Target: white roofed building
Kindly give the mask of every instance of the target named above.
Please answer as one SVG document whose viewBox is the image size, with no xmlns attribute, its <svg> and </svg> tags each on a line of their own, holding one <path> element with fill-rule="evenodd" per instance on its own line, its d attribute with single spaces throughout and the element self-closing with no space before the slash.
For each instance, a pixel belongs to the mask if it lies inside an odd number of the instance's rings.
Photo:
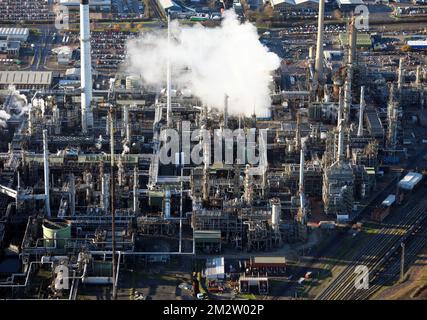
<svg viewBox="0 0 427 320">
<path fill-rule="evenodd" d="M 317 9 L 319 1 L 317 0 L 264 0 L 264 4 L 265 3 L 269 2 L 274 9 L 278 11 L 284 12 L 292 10 L 294 11 L 296 10 L 309 9 L 307 8 Z"/>
<path fill-rule="evenodd" d="M 94 11 L 111 11 L 111 0 L 89 0 L 89 5 L 91 10 Z M 78 9 L 80 5 L 80 0 L 59 0 L 60 4 L 73 9 Z"/>
<path fill-rule="evenodd" d="M 0 89 L 8 89 L 9 85 L 14 85 L 16 89 L 47 89 L 51 86 L 52 82 L 52 71 L 0 71 Z"/>
<path fill-rule="evenodd" d="M 219 257 L 215 258 L 210 258 L 206 260 L 206 267 L 204 271 L 204 273 L 205 277 L 209 280 L 224 280 L 225 278 L 225 268 L 224 257 Z"/>
<path fill-rule="evenodd" d="M 341 11 L 350 11 L 352 10 L 359 5 L 364 5 L 364 1 L 362 0 L 336 0 L 337 4 Z"/>
<path fill-rule="evenodd" d="M 27 28 L 2 28 L 4 27 L 0 28 L 0 37 L 7 37 L 8 39 L 9 40 L 22 41 L 26 42 L 29 36 L 29 29 Z"/>
</svg>

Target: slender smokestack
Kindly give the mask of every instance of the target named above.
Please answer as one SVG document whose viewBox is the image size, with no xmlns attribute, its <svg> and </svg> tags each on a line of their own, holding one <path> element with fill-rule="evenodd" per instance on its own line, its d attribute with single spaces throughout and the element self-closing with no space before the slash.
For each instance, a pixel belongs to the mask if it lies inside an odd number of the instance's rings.
<svg viewBox="0 0 427 320">
<path fill-rule="evenodd" d="M 172 117 L 171 96 L 171 63 L 170 58 L 171 52 L 170 39 L 171 35 L 170 28 L 170 17 L 168 14 L 167 20 L 168 24 L 167 35 L 167 47 L 168 51 L 167 64 L 167 112 L 167 126 L 170 127 L 172 126 Z"/>
<path fill-rule="evenodd" d="M 321 0 L 319 1 L 318 24 L 317 42 L 316 53 L 315 67 L 314 82 L 314 87 L 317 89 L 318 82 L 322 79 L 323 73 L 323 44 L 324 22 L 324 16 L 325 0 Z"/>
<path fill-rule="evenodd" d="M 139 180 L 137 167 L 135 167 L 134 169 L 134 173 L 133 190 L 133 207 L 134 213 L 139 213 L 139 207 L 138 188 L 138 184 Z"/>
<path fill-rule="evenodd" d="M 224 99 L 224 128 L 228 128 L 228 98 L 229 98 L 227 94 L 225 94 Z"/>
<path fill-rule="evenodd" d="M 400 58 L 399 60 L 398 77 L 398 91 L 400 92 L 402 87 L 403 81 L 404 72 L 403 69 L 403 58 Z"/>
<path fill-rule="evenodd" d="M 309 48 L 309 58 L 311 61 L 314 57 L 314 48 L 315 47 L 311 46 Z"/>
<path fill-rule="evenodd" d="M 47 131 L 45 128 L 43 131 L 43 148 L 44 170 L 44 177 L 45 199 L 45 209 L 47 217 L 51 218 L 50 205 L 50 196 L 49 175 L 49 159 L 48 148 Z"/>
<path fill-rule="evenodd" d="M 89 0 L 81 0 L 80 9 L 80 35 L 81 41 L 80 45 L 81 49 L 81 85 L 82 89 L 81 98 L 82 127 L 82 131 L 85 135 L 93 126 L 93 116 L 91 108 L 92 94 L 92 81 L 91 58 L 90 32 L 89 9 Z"/>
<path fill-rule="evenodd" d="M 105 214 L 109 212 L 109 200 L 110 196 L 109 192 L 110 180 L 110 175 L 108 174 L 104 174 L 101 178 L 101 206 L 103 209 Z"/>
<path fill-rule="evenodd" d="M 71 197 L 70 201 L 70 205 L 71 215 L 75 215 L 75 199 L 76 193 L 75 182 L 75 178 L 74 174 L 70 174 L 69 177 L 69 190 Z"/>
<path fill-rule="evenodd" d="M 348 69 L 347 77 L 346 81 L 344 85 L 344 103 L 343 118 L 346 124 L 348 124 L 350 111 L 351 107 L 352 97 L 351 93 L 352 79 L 351 72 L 351 68 Z"/>
<path fill-rule="evenodd" d="M 338 124 L 338 146 L 337 159 L 338 161 L 342 161 L 344 158 L 344 135 L 343 128 L 344 120 L 340 120 L 342 121 Z"/>
<path fill-rule="evenodd" d="M 304 145 L 301 143 L 302 146 L 300 152 L 300 164 L 299 181 L 299 185 L 300 203 L 300 207 L 303 211 L 305 205 L 304 194 Z"/>
<path fill-rule="evenodd" d="M 348 36 L 348 65 L 353 66 L 356 56 L 357 35 L 355 25 L 355 17 L 353 16 L 350 21 L 349 25 Z"/>
<path fill-rule="evenodd" d="M 365 87 L 363 86 L 361 86 L 360 97 L 360 102 L 359 119 L 359 123 L 357 136 L 361 137 L 363 134 L 363 116 L 365 105 L 364 95 L 364 91 Z"/>
<path fill-rule="evenodd" d="M 395 93 L 394 84 L 392 83 L 390 87 L 389 100 L 387 113 L 388 119 L 388 146 L 392 148 L 395 147 L 396 141 L 396 136 L 397 132 L 396 123 L 397 117 L 396 112 Z"/>
<path fill-rule="evenodd" d="M 301 134 L 300 130 L 301 118 L 300 113 L 297 113 L 296 134 L 295 139 L 296 147 L 297 149 L 301 147 Z"/>
<path fill-rule="evenodd" d="M 122 133 L 122 137 L 125 137 L 129 144 L 131 142 L 130 139 L 130 133 L 129 114 L 129 106 L 125 105 L 123 107 L 123 114 Z"/>
<path fill-rule="evenodd" d="M 339 88 L 339 101 L 338 108 L 337 121 L 337 125 L 339 125 L 339 124 L 343 118 L 343 109 L 344 103 L 343 88 L 341 85 Z"/>
<path fill-rule="evenodd" d="M 416 71 L 416 78 L 415 83 L 417 86 L 421 85 L 421 66 L 417 66 Z"/>
<path fill-rule="evenodd" d="M 302 145 L 300 152 L 300 164 L 299 181 L 299 189 L 300 193 L 303 193 L 304 191 L 304 146 Z"/>
</svg>

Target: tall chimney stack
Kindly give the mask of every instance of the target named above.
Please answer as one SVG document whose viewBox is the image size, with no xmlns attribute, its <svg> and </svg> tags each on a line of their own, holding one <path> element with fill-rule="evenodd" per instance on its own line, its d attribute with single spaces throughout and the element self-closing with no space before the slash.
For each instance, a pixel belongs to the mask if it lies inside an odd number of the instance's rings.
<svg viewBox="0 0 427 320">
<path fill-rule="evenodd" d="M 337 160 L 340 161 L 344 160 L 344 137 L 343 126 L 344 120 L 342 119 L 338 125 L 338 145 Z"/>
<path fill-rule="evenodd" d="M 360 102 L 359 119 L 359 123 L 357 135 L 359 137 L 363 136 L 363 116 L 365 105 L 364 95 L 364 91 L 365 87 L 363 86 L 361 86 L 360 97 Z"/>
<path fill-rule="evenodd" d="M 350 65 L 350 69 L 353 65 L 356 57 L 357 35 L 357 31 L 355 25 L 355 16 L 352 16 L 348 26 L 349 27 L 348 34 L 348 64 Z"/>
<path fill-rule="evenodd" d="M 47 129 L 43 129 L 43 149 L 44 171 L 44 178 L 45 200 L 45 209 L 47 217 L 49 218 L 51 217 L 50 204 L 50 196 L 49 175 L 49 161 L 47 133 Z"/>
<path fill-rule="evenodd" d="M 316 51 L 315 67 L 314 80 L 314 87 L 317 91 L 318 82 L 322 79 L 323 73 L 323 46 L 324 22 L 324 18 L 325 0 L 319 0 L 318 24 L 317 42 Z"/>
<path fill-rule="evenodd" d="M 344 84 L 344 103 L 343 118 L 345 122 L 345 126 L 349 124 L 349 119 L 351 106 L 352 100 L 352 72 L 351 67 L 347 69 L 347 76 L 346 80 Z"/>
<path fill-rule="evenodd" d="M 170 30 L 170 17 L 168 14 L 167 19 L 168 26 L 167 33 L 167 49 L 168 53 L 167 58 L 167 106 L 167 126 L 170 127 L 172 126 L 172 117 L 171 96 L 171 66 L 170 57 L 171 53 L 170 38 L 171 37 Z"/>
<path fill-rule="evenodd" d="M 417 66 L 416 71 L 416 78 L 415 82 L 416 86 L 420 86 L 421 84 L 421 66 Z"/>
<path fill-rule="evenodd" d="M 399 94 L 402 88 L 404 74 L 403 65 L 403 60 L 402 56 L 399 60 L 398 75 L 398 85 L 397 83 Z"/>
<path fill-rule="evenodd" d="M 93 125 L 93 116 L 91 108 L 92 94 L 92 80 L 91 57 L 90 31 L 89 10 L 89 0 L 81 0 L 80 9 L 80 36 L 81 44 L 80 42 L 81 52 L 81 86 L 82 90 L 81 95 L 82 129 L 83 134 L 87 134 L 88 130 L 92 129 Z"/>
<path fill-rule="evenodd" d="M 229 98 L 227 94 L 225 94 L 224 99 L 224 128 L 228 128 L 228 98 Z"/>
</svg>

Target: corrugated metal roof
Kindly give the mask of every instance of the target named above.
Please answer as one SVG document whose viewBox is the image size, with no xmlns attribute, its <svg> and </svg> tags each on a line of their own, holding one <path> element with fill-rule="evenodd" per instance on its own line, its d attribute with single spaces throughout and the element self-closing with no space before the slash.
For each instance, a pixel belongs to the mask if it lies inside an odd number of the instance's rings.
<svg viewBox="0 0 427 320">
<path fill-rule="evenodd" d="M 0 35 L 4 36 L 13 35 L 20 35 L 24 36 L 29 34 L 29 29 L 27 28 L 7 28 L 3 27 L 1 28 L 0 29 Z"/>
<path fill-rule="evenodd" d="M 4 85 L 15 84 L 23 85 L 27 84 L 32 85 L 32 84 L 43 85 L 50 85 L 52 81 L 52 72 L 48 71 L 40 72 L 42 71 L 0 71 L 0 84 Z"/>
</svg>

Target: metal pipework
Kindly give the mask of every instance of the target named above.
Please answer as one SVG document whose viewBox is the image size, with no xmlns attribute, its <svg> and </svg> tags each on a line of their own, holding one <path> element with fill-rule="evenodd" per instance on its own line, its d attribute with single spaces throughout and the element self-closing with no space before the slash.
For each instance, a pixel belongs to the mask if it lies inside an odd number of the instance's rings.
<svg viewBox="0 0 427 320">
<path fill-rule="evenodd" d="M 47 132 L 46 128 L 43 131 L 43 149 L 44 171 L 44 178 L 45 200 L 45 210 L 47 217 L 51 218 L 50 203 L 50 196 L 49 175 L 49 162 Z"/>
</svg>

